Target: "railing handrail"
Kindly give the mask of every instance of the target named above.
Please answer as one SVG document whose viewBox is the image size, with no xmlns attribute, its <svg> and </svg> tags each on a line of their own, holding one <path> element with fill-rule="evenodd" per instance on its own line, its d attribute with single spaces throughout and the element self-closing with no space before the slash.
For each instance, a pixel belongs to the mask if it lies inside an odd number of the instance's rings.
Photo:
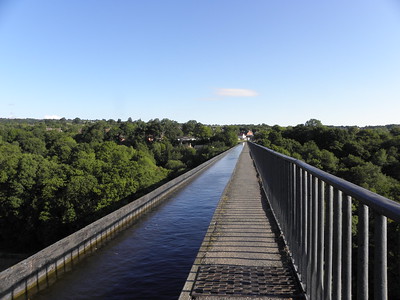
<svg viewBox="0 0 400 300">
<path fill-rule="evenodd" d="M 366 205 L 370 207 L 378 213 L 387 217 L 397 222 L 400 222 L 400 203 L 399 203 L 352 183 L 314 167 L 302 161 L 277 152 L 266 147 L 253 143 L 252 144 L 265 150 L 285 160 L 293 163 L 332 186 L 344 192 L 345 194 L 354 198 Z"/>
</svg>

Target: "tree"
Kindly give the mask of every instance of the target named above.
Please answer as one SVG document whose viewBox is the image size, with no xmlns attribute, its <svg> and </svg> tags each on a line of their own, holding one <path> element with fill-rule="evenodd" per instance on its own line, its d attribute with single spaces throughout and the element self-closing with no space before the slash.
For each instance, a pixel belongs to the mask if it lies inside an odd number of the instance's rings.
<svg viewBox="0 0 400 300">
<path fill-rule="evenodd" d="M 238 140 L 237 137 L 237 133 L 234 127 L 232 126 L 226 126 L 223 132 L 225 145 L 228 147 L 232 147 L 237 144 Z"/>
<path fill-rule="evenodd" d="M 333 153 L 325 149 L 322 149 L 320 153 L 320 158 L 322 169 L 328 172 L 335 174 L 338 168 L 338 164 L 339 160 Z"/>
<path fill-rule="evenodd" d="M 155 138 L 157 137 L 162 138 L 163 136 L 163 132 L 162 125 L 159 119 L 157 117 L 156 119 L 150 120 L 147 124 L 146 133 L 148 136 L 152 136 Z"/>
<path fill-rule="evenodd" d="M 48 144 L 49 149 L 49 153 L 48 154 L 61 162 L 66 163 L 68 163 L 73 150 L 78 145 L 77 143 L 72 137 L 64 135 L 60 135 L 59 137 Z"/>
<path fill-rule="evenodd" d="M 82 122 L 82 120 L 80 118 L 76 117 L 77 118 L 73 119 L 72 123 L 75 124 L 81 124 Z"/>
<path fill-rule="evenodd" d="M 186 164 L 179 160 L 169 160 L 165 166 L 165 168 L 172 170 L 176 172 L 182 170 L 184 170 L 186 168 Z"/>
<path fill-rule="evenodd" d="M 151 146 L 151 150 L 158 165 L 164 166 L 171 158 L 171 156 L 173 148 L 172 144 L 168 141 L 163 141 L 161 142 L 154 142 Z"/>
<path fill-rule="evenodd" d="M 381 171 L 380 167 L 375 165 L 370 162 L 366 162 L 365 164 L 356 166 L 350 169 L 347 175 L 347 180 L 352 182 L 365 188 L 387 197 L 390 197 L 390 190 L 392 182 L 389 177 L 384 175 Z"/>
<path fill-rule="evenodd" d="M 212 131 L 210 127 L 202 124 L 201 123 L 197 123 L 194 129 L 193 135 L 197 138 L 202 140 L 206 140 L 210 139 L 212 135 Z"/>
<path fill-rule="evenodd" d="M 373 163 L 378 166 L 384 166 L 387 162 L 388 157 L 387 153 L 385 149 L 380 149 L 372 155 L 372 163 Z"/>
<path fill-rule="evenodd" d="M 189 120 L 188 122 L 182 124 L 182 130 L 184 135 L 189 136 L 193 136 L 194 134 L 195 128 L 197 124 L 197 121 L 193 120 Z"/>
<path fill-rule="evenodd" d="M 29 123 L 23 122 L 0 123 L 0 249 L 10 249 L 17 252 L 35 250 L 45 246 L 84 226 L 107 213 L 117 208 L 134 196 L 161 183 L 168 178 L 174 177 L 182 171 L 208 159 L 236 143 L 236 135 L 234 127 L 226 127 L 222 132 L 221 127 L 214 127 L 220 139 L 209 139 L 213 134 L 212 127 L 190 120 L 187 125 L 194 125 L 193 130 L 197 128 L 199 137 L 203 138 L 204 147 L 199 151 L 187 146 L 175 144 L 175 138 L 183 134 L 179 123 L 168 119 L 152 120 L 147 123 L 140 120 L 129 122 L 117 122 L 113 120 L 92 121 L 82 124 L 80 119 L 76 118 L 71 125 L 64 120 L 55 120 Z M 154 142 L 148 143 L 146 136 L 151 133 L 155 135 Z M 62 131 L 45 129 L 50 126 L 54 128 L 63 128 Z"/>
<path fill-rule="evenodd" d="M 318 127 L 323 126 L 321 121 L 316 119 L 311 119 L 307 121 L 306 120 L 305 126 L 308 127 Z"/>
<path fill-rule="evenodd" d="M 161 121 L 162 131 L 162 135 L 169 139 L 170 142 L 176 141 L 178 137 L 182 136 L 184 134 L 183 133 L 178 122 L 167 119 L 162 119 Z"/>
<path fill-rule="evenodd" d="M 95 123 L 94 124 L 83 127 L 82 132 L 82 134 L 78 137 L 79 141 L 81 141 L 89 143 L 100 143 L 104 141 L 104 137 L 106 132 L 106 129 L 110 127 L 109 126 L 106 121 L 99 121 Z"/>
</svg>

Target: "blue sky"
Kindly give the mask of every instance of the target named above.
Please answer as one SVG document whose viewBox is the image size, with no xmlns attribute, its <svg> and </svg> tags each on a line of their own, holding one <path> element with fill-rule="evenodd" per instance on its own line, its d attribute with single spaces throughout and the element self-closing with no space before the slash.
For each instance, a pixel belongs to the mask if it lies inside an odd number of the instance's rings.
<svg viewBox="0 0 400 300">
<path fill-rule="evenodd" d="M 325 125 L 371 125 L 400 124 L 400 3 L 396 0 L 328 0 L 245 0 L 145 0 L 0 0 L 0 118 L 39 118 L 58 117 L 90 119 L 141 119 L 168 118 L 182 123 L 192 119 L 207 124 L 242 124 L 297 125 L 313 118 L 321 120 Z"/>
</svg>

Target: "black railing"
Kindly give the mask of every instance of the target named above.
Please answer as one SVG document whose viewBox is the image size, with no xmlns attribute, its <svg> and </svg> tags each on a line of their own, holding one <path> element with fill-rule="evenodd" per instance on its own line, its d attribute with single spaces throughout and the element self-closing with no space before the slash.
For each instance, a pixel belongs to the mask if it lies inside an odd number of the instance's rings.
<svg viewBox="0 0 400 300">
<path fill-rule="evenodd" d="M 400 204 L 297 160 L 253 143 L 249 143 L 251 153 L 263 183 L 263 187 L 285 239 L 295 267 L 308 299 L 344 300 L 357 299 L 367 300 L 371 293 L 374 299 L 388 299 L 388 284 L 387 218 L 400 224 Z M 357 226 L 353 224 L 353 220 L 359 219 Z M 358 239 L 352 239 L 355 234 Z M 370 218 L 373 226 L 369 225 Z M 368 269 L 373 265 L 373 270 Z"/>
</svg>

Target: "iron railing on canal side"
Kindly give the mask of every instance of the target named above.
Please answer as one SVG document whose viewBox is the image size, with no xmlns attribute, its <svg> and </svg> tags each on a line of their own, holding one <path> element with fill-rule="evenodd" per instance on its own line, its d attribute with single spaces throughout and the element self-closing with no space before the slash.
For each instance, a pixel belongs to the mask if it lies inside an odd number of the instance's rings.
<svg viewBox="0 0 400 300">
<path fill-rule="evenodd" d="M 389 219 L 394 228 L 400 223 L 400 204 L 297 160 L 253 143 L 249 143 L 252 156 L 263 183 L 263 187 L 285 239 L 294 265 L 307 296 L 311 300 L 324 299 L 328 300 L 373 299 L 388 299 L 388 273 L 387 224 Z M 400 276 L 398 266 L 397 271 L 396 276 Z M 394 283 L 400 285 L 400 280 Z M 398 234 L 392 233 L 397 238 Z"/>
</svg>

